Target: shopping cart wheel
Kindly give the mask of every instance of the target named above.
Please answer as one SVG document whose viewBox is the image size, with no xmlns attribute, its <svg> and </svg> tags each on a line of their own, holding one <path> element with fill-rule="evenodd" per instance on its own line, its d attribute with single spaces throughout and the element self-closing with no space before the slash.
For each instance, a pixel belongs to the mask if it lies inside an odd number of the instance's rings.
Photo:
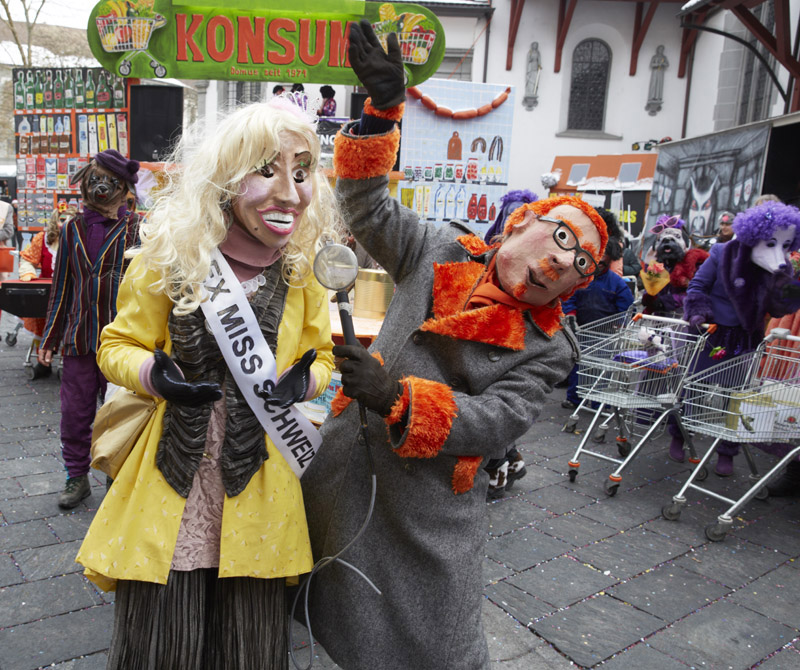
<svg viewBox="0 0 800 670">
<path fill-rule="evenodd" d="M 619 482 L 615 482 L 611 480 L 607 480 L 604 485 L 604 490 L 607 496 L 612 497 L 616 495 L 618 491 L 619 487 Z"/>
<path fill-rule="evenodd" d="M 567 420 L 562 428 L 562 432 L 573 433 L 575 432 L 577 425 L 577 420 L 569 418 Z"/>
<path fill-rule="evenodd" d="M 16 345 L 17 341 L 17 336 L 15 332 L 11 332 L 6 335 L 5 340 L 7 345 L 12 347 Z"/>
<path fill-rule="evenodd" d="M 157 78 L 163 78 L 166 74 L 166 68 L 162 65 L 158 64 L 154 69 L 154 72 Z"/>
<path fill-rule="evenodd" d="M 754 495 L 755 499 L 762 501 L 769 499 L 769 493 L 768 488 L 765 486 L 758 490 L 758 492 Z"/>
<path fill-rule="evenodd" d="M 662 508 L 662 517 L 667 520 L 674 521 L 679 520 L 681 513 L 681 505 L 673 502 L 666 505 Z"/>
<path fill-rule="evenodd" d="M 127 61 L 122 63 L 119 67 L 119 71 L 121 75 L 126 76 L 130 74 L 131 70 L 131 66 L 130 62 L 127 62 Z"/>
<path fill-rule="evenodd" d="M 727 526 L 719 523 L 707 525 L 705 531 L 705 535 L 710 541 L 717 542 L 723 541 L 727 534 Z"/>
<path fill-rule="evenodd" d="M 605 443 L 607 427 L 599 427 L 595 432 L 592 439 L 596 443 Z"/>
<path fill-rule="evenodd" d="M 618 437 L 617 443 L 617 447 L 619 455 L 623 458 L 626 458 L 630 453 L 632 449 L 631 444 L 626 440 L 620 441 Z"/>
<path fill-rule="evenodd" d="M 706 480 L 708 476 L 708 470 L 706 466 L 702 466 L 699 470 L 694 480 L 695 481 L 701 482 Z"/>
<path fill-rule="evenodd" d="M 573 483 L 575 482 L 578 474 L 578 470 L 576 469 L 570 469 L 568 472 L 569 481 Z"/>
</svg>

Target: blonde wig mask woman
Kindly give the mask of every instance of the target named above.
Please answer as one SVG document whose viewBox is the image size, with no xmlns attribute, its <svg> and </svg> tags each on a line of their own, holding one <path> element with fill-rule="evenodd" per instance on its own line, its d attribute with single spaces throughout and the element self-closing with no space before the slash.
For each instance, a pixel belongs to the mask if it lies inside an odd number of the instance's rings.
<svg viewBox="0 0 800 670">
<path fill-rule="evenodd" d="M 327 387 L 333 366 L 327 294 L 310 271 L 315 253 L 327 239 L 341 239 L 337 206 L 326 178 L 317 171 L 319 143 L 313 127 L 301 111 L 283 98 L 240 108 L 216 126 L 192 152 L 187 135 L 172 160 L 175 166 L 141 229 L 142 242 L 120 287 L 118 316 L 103 332 L 97 361 L 108 380 L 159 399 L 154 416 L 118 474 L 85 539 L 78 557 L 90 579 L 105 589 L 117 587 L 115 623 L 107 668 L 138 670 L 207 668 L 237 670 L 269 670 L 287 668 L 285 579 L 309 571 L 313 565 L 299 481 L 266 434 L 238 388 L 199 309 L 214 250 L 218 248 L 241 283 L 266 342 L 275 357 L 279 379 L 275 393 L 284 406 L 312 398 Z"/>
</svg>

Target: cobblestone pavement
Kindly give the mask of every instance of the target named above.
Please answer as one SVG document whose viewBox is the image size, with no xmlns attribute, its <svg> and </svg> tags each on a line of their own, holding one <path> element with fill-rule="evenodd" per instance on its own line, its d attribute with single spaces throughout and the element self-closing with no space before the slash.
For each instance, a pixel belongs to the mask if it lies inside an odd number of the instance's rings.
<svg viewBox="0 0 800 670">
<path fill-rule="evenodd" d="M 494 670 L 582 668 L 668 670 L 687 668 L 788 670 L 800 668 L 800 609 L 795 602 L 800 589 L 800 505 L 793 499 L 752 500 L 737 517 L 724 542 L 708 542 L 703 531 L 726 506 L 709 496 L 692 493 L 679 521 L 663 520 L 661 509 L 679 489 L 689 470 L 666 459 L 667 440 L 663 435 L 649 445 L 625 472 L 617 495 L 609 498 L 602 487 L 613 466 L 598 459 L 583 457 L 578 479 L 572 484 L 566 474 L 568 461 L 581 436 L 560 431 L 569 412 L 559 407 L 564 392 L 555 390 L 537 423 L 519 443 L 529 472 L 503 499 L 487 505 L 489 519 L 484 562 L 485 596 L 483 618 Z M 4 342 L 17 320 L 4 313 L 0 326 L 0 539 L 0 670 L 23 670 L 50 666 L 64 670 L 104 669 L 113 615 L 113 594 L 102 593 L 83 577 L 73 557 L 104 493 L 104 476 L 92 474 L 93 495 L 71 512 L 61 511 L 55 503 L 65 477 L 60 458 L 58 378 L 30 381 L 22 362 L 31 338 L 22 330 L 14 348 Z M 705 485 L 735 498 L 747 485 L 745 459 L 738 457 L 735 477 L 723 480 L 711 474 Z M 314 667 L 337 668 L 318 647 Z M 607 445 L 596 445 L 597 450 L 616 455 L 612 434 Z M 757 453 L 756 460 L 763 465 L 769 458 Z M 308 649 L 301 649 L 300 663 L 305 663 Z M 298 637 L 306 632 L 296 625 Z"/>
</svg>

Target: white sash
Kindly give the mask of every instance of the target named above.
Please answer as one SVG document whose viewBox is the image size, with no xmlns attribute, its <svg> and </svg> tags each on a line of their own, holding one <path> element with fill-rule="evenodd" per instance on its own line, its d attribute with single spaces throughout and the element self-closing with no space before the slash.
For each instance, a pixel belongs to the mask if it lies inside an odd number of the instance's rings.
<svg viewBox="0 0 800 670">
<path fill-rule="evenodd" d="M 269 398 L 276 384 L 276 361 L 258 325 L 255 315 L 237 278 L 220 251 L 216 248 L 212 254 L 209 275 L 203 284 L 209 298 L 201 303 L 202 310 L 234 379 L 251 409 L 270 438 L 298 478 L 302 477 L 321 443 L 320 434 L 311 422 L 294 406 L 282 410 Z"/>
</svg>

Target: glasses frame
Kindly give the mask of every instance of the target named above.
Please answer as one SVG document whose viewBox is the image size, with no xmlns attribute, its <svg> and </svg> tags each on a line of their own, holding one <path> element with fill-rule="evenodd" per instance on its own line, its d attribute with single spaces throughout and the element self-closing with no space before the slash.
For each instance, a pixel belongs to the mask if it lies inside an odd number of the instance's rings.
<svg viewBox="0 0 800 670">
<path fill-rule="evenodd" d="M 562 220 L 542 215 L 537 215 L 537 220 L 556 224 L 556 228 L 552 234 L 553 240 L 559 248 L 565 251 L 574 251 L 573 266 L 576 271 L 583 277 L 592 277 L 598 272 L 598 261 L 587 251 L 581 247 L 577 238 L 574 232 L 567 223 Z M 575 245 L 570 246 L 566 246 L 558 239 L 557 234 L 560 228 L 565 228 L 576 240 Z M 593 269 L 587 272 L 578 266 L 578 257 L 584 257 L 589 261 Z"/>
</svg>

